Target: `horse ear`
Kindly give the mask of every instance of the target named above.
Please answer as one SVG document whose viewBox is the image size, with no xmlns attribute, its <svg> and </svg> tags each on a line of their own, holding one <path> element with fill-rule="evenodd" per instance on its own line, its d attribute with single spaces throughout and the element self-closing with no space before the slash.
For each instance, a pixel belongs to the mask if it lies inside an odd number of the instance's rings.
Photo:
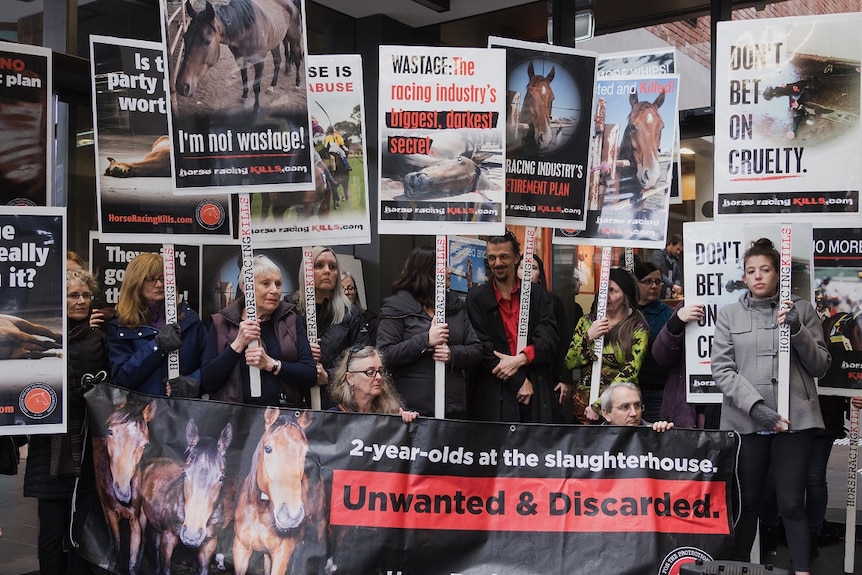
<svg viewBox="0 0 862 575">
<path fill-rule="evenodd" d="M 665 100 L 665 92 L 663 91 L 659 93 L 659 94 L 654 102 L 654 106 L 657 108 L 661 107 Z"/>
<path fill-rule="evenodd" d="M 265 410 L 264 417 L 265 426 L 267 429 L 272 426 L 280 415 L 280 411 L 277 407 L 270 406 Z"/>
<path fill-rule="evenodd" d="M 554 79 L 555 73 L 555 66 L 552 66 L 552 68 L 548 75 L 547 74 L 546 79 L 549 83 Z"/>
<path fill-rule="evenodd" d="M 156 402 L 152 401 L 144 408 L 142 413 L 145 421 L 149 423 L 153 418 L 155 414 L 156 410 Z"/>
<path fill-rule="evenodd" d="M 219 450 L 223 453 L 225 453 L 232 440 L 232 426 L 230 422 L 228 422 L 222 432 L 219 438 L 218 444 Z"/>
<path fill-rule="evenodd" d="M 192 448 L 196 446 L 199 440 L 198 429 L 194 419 L 190 419 L 187 424 L 186 429 L 186 439 L 188 447 Z"/>
<path fill-rule="evenodd" d="M 206 3 L 205 11 L 206 15 L 209 20 L 214 20 L 215 16 L 214 9 L 212 5 L 208 0 Z"/>
<path fill-rule="evenodd" d="M 312 423 L 312 418 L 310 410 L 304 410 L 297 419 L 297 422 L 304 431 L 308 427 Z"/>
<path fill-rule="evenodd" d="M 190 18 L 194 18 L 197 14 L 192 5 L 190 0 L 186 0 L 185 6 L 187 14 Z"/>
<path fill-rule="evenodd" d="M 535 74 L 533 63 L 531 60 L 528 65 L 528 67 L 527 72 L 529 77 L 532 78 Z"/>
<path fill-rule="evenodd" d="M 638 94 L 636 92 L 629 94 L 629 98 L 630 104 L 633 108 L 638 102 Z"/>
</svg>

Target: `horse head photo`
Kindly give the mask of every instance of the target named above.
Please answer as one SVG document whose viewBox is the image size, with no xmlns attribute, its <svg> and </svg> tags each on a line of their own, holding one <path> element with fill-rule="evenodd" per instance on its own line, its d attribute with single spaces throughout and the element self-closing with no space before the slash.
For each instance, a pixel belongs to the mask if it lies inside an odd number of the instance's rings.
<svg viewBox="0 0 862 575">
<path fill-rule="evenodd" d="M 642 191 L 653 189 L 657 186 L 662 175 L 662 167 L 660 161 L 660 151 L 661 135 L 664 123 L 659 110 L 665 100 L 665 93 L 661 91 L 653 102 L 640 101 L 637 92 L 629 96 L 631 109 L 618 151 L 618 160 L 622 161 L 620 180 L 632 180 L 637 189 L 633 194 L 639 198 Z"/>
<path fill-rule="evenodd" d="M 530 62 L 527 70 L 528 80 L 522 105 L 519 114 L 519 122 L 527 124 L 527 131 L 525 137 L 540 152 L 548 148 L 554 140 L 554 136 L 551 124 L 552 109 L 555 96 L 551 84 L 555 75 L 555 69 L 553 65 L 548 75 L 535 74 L 534 65 Z"/>
<path fill-rule="evenodd" d="M 253 82 L 254 101 L 254 112 L 260 109 L 260 89 L 267 53 L 271 53 L 273 58 L 273 71 L 271 86 L 276 86 L 282 61 L 281 49 L 283 45 L 288 61 L 285 70 L 286 74 L 291 63 L 296 66 L 296 86 L 299 86 L 302 49 L 301 13 L 295 0 L 234 0 L 216 8 L 208 0 L 202 10 L 196 11 L 189 0 L 184 4 L 190 21 L 183 35 L 184 51 L 174 86 L 178 94 L 185 97 L 193 96 L 201 79 L 219 62 L 222 44 L 228 46 L 240 70 L 242 81 L 242 99 L 248 98 L 248 67 L 252 65 L 255 75 Z"/>
<path fill-rule="evenodd" d="M 298 419 L 286 414 L 281 414 L 279 408 L 267 407 L 264 413 L 264 430 L 253 454 L 249 473 L 241 488 L 235 515 L 235 537 L 233 547 L 234 568 L 237 575 L 245 575 L 253 551 L 264 552 L 271 575 L 285 575 L 297 545 L 302 539 L 308 513 L 309 482 L 305 474 L 305 462 L 309 447 L 305 429 L 311 421 L 307 411 Z"/>
<path fill-rule="evenodd" d="M 161 135 L 153 144 L 150 150 L 144 158 L 138 161 L 120 162 L 112 157 L 107 157 L 109 165 L 103 175 L 120 178 L 143 177 L 171 177 L 170 153 L 171 143 L 168 135 Z"/>
<path fill-rule="evenodd" d="M 225 476 L 227 450 L 233 436 L 231 423 L 227 423 L 218 438 L 206 436 L 201 439 L 195 419 L 189 419 L 186 428 L 186 461 L 163 457 L 153 459 L 144 466 L 140 478 L 140 507 L 139 522 L 143 533 L 149 524 L 156 532 L 161 575 L 169 575 L 173 553 L 178 543 L 198 550 L 199 573 L 206 575 L 218 541 L 217 536 L 231 521 L 234 509 L 232 488 Z M 129 554 L 138 554 L 138 549 L 132 548 Z"/>
<path fill-rule="evenodd" d="M 147 403 L 123 402 L 105 420 L 105 437 L 93 437 L 93 455 L 97 490 L 104 515 L 112 536 L 115 550 L 121 549 L 120 521 L 124 519 L 129 522 L 130 534 L 130 549 L 139 549 L 141 533 L 137 515 L 137 482 L 140 463 L 149 440 L 149 424 L 156 414 L 156 401 Z M 129 573 L 137 573 L 137 553 L 130 553 Z"/>
</svg>

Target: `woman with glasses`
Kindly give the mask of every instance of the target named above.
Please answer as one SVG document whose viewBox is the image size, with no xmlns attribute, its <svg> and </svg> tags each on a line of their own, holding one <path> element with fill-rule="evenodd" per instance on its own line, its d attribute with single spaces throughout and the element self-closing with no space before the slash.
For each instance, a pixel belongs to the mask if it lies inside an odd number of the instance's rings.
<svg viewBox="0 0 862 575">
<path fill-rule="evenodd" d="M 256 319 L 251 321 L 246 315 L 245 297 L 241 295 L 220 312 L 212 316 L 212 324 L 208 333 L 201 371 L 203 388 L 213 399 L 237 403 L 302 408 L 310 408 L 310 389 L 316 384 L 316 366 L 308 340 L 305 323 L 294 304 L 282 300 L 282 275 L 279 266 L 266 256 L 257 255 L 252 262 Z M 249 366 L 260 369 L 260 395 L 252 394 Z"/>
<path fill-rule="evenodd" d="M 651 262 L 642 262 L 635 265 L 634 274 L 638 284 L 639 293 L 638 306 L 646 321 L 649 331 L 649 341 L 643 366 L 640 372 L 638 382 L 645 406 L 644 418 L 650 421 L 658 421 L 663 397 L 663 391 L 668 373 L 667 369 L 658 365 L 653 358 L 651 350 L 660 331 L 673 314 L 673 309 L 660 299 L 663 283 L 661 272 L 656 265 Z"/>
<path fill-rule="evenodd" d="M 144 252 L 135 257 L 127 266 L 107 341 L 112 383 L 146 394 L 164 396 L 197 397 L 199 392 L 201 359 L 206 338 L 206 331 L 197 313 L 184 300 L 177 308 L 178 323 L 166 324 L 165 291 L 162 256 L 158 253 Z M 179 354 L 179 377 L 168 381 L 168 354 L 176 349 Z"/>
<path fill-rule="evenodd" d="M 89 572 L 70 544 L 63 544 L 67 540 L 71 518 L 72 498 L 77 477 L 81 475 L 83 440 L 83 426 L 86 415 L 83 395 L 91 381 L 104 381 L 108 367 L 104 332 L 89 323 L 91 303 L 98 288 L 97 283 L 89 272 L 79 269 L 66 272 L 67 337 L 66 350 L 68 379 L 68 431 L 64 434 L 30 436 L 23 495 L 38 498 L 38 553 L 40 572 L 46 575 Z"/>
<path fill-rule="evenodd" d="M 328 385 L 335 362 L 343 350 L 355 345 L 366 345 L 368 341 L 368 333 L 363 328 L 362 314 L 359 309 L 351 304 L 342 287 L 337 257 L 333 250 L 324 246 L 316 246 L 311 249 L 314 274 L 315 302 L 318 341 L 311 344 L 312 353 L 317 366 L 317 385 L 324 386 Z M 294 301 L 301 315 L 307 317 L 306 301 L 303 290 L 299 290 L 294 296 Z M 298 285 L 305 286 L 304 269 L 300 266 Z M 327 393 L 321 394 L 326 399 Z"/>
<path fill-rule="evenodd" d="M 567 369 L 580 368 L 581 376 L 574 394 L 574 416 L 583 424 L 598 423 L 600 410 L 599 403 L 589 404 L 592 375 L 592 365 L 597 358 L 593 346 L 596 339 L 603 337 L 600 392 L 615 381 L 637 382 L 646 353 L 649 337 L 649 333 L 642 315 L 637 309 L 638 293 L 634 276 L 623 268 L 611 268 L 609 278 L 605 317 L 598 321 L 595 310 L 579 319 L 565 359 Z"/>
<path fill-rule="evenodd" d="M 336 363 L 330 388 L 330 394 L 335 406 L 329 411 L 384 414 L 400 414 L 404 422 L 411 422 L 419 416 L 418 412 L 405 410 L 401 399 L 393 388 L 389 372 L 383 366 L 383 358 L 377 349 L 371 346 L 357 346 L 343 352 Z"/>
<path fill-rule="evenodd" d="M 808 575 L 810 571 L 810 536 L 805 507 L 805 488 L 815 433 L 825 427 L 819 405 L 815 378 L 825 375 L 831 361 L 818 316 L 810 303 L 795 296 L 782 302 L 779 295 L 780 255 L 768 238 L 761 238 L 753 243 L 744 254 L 743 278 L 747 288 L 736 303 L 718 308 L 711 357 L 712 376 L 723 396 L 720 427 L 739 432 L 738 475 L 741 504 L 741 515 L 736 527 L 733 560 L 748 561 L 764 499 L 768 472 L 772 471 L 779 510 L 784 526 L 794 570 L 797 575 Z M 780 328 L 783 323 L 789 325 L 790 347 L 789 382 L 778 382 L 779 366 Z M 779 414 L 778 397 L 781 384 L 789 386 L 789 414 Z"/>
<path fill-rule="evenodd" d="M 446 304 L 446 324 L 438 324 L 434 321 L 435 305 L 435 251 L 432 247 L 421 246 L 413 249 L 405 260 L 401 273 L 392 286 L 393 295 L 384 299 L 381 306 L 377 338 L 378 347 L 392 370 L 395 387 L 410 406 L 425 416 L 435 416 L 435 361 L 446 363 L 445 414 L 447 418 L 466 418 L 467 404 L 464 370 L 479 364 L 482 358 L 482 345 L 469 321 L 465 305 L 452 292 L 447 292 Z"/>
<path fill-rule="evenodd" d="M 378 318 L 376 314 L 364 306 L 359 295 L 356 281 L 352 274 L 344 270 L 341 274 L 341 282 L 345 295 L 350 302 L 359 309 L 362 315 L 363 329 L 367 332 L 369 345 L 374 345 L 376 341 Z"/>
</svg>

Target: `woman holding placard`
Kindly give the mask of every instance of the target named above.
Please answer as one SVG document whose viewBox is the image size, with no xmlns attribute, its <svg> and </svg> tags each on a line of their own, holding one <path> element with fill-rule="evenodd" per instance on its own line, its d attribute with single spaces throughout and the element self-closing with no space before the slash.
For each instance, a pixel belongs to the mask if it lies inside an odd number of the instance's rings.
<svg viewBox="0 0 862 575">
<path fill-rule="evenodd" d="M 280 268 L 268 257 L 260 255 L 254 257 L 252 265 L 256 319 L 247 318 L 245 296 L 240 296 L 220 312 L 212 316 L 213 322 L 208 335 L 201 373 L 203 387 L 213 399 L 237 403 L 304 408 L 310 408 L 310 390 L 316 383 L 316 367 L 306 334 L 305 321 L 299 316 L 295 305 L 282 301 L 282 276 Z M 260 394 L 251 388 L 250 366 L 260 369 Z"/>
<path fill-rule="evenodd" d="M 206 331 L 198 315 L 185 301 L 177 308 L 177 323 L 166 323 L 164 263 L 160 253 L 145 252 L 136 256 L 127 266 L 107 341 L 112 383 L 146 394 L 165 396 L 169 391 L 173 396 L 196 397 L 199 389 L 201 358 L 206 338 Z M 168 354 L 176 350 L 179 354 L 179 376 L 168 382 Z"/>
<path fill-rule="evenodd" d="M 713 378 L 722 394 L 721 428 L 737 430 L 741 438 L 738 465 L 741 506 L 741 516 L 736 528 L 733 559 L 748 562 L 755 535 L 768 473 L 771 467 L 774 473 L 779 511 L 783 522 L 795 573 L 801 575 L 810 573 L 810 540 L 805 508 L 805 486 L 814 434 L 824 426 L 819 406 L 814 378 L 821 376 L 827 371 L 831 360 L 817 315 L 810 303 L 794 296 L 784 302 L 779 302 L 779 253 L 768 238 L 760 238 L 745 253 L 743 278 L 748 288 L 736 303 L 720 308 L 717 314 L 711 361 Z M 777 397 L 779 393 L 779 326 L 785 323 L 790 327 L 789 399 L 789 417 L 778 412 Z"/>
<path fill-rule="evenodd" d="M 635 279 L 631 273 L 621 268 L 612 268 L 609 275 L 606 311 L 605 317 L 597 320 L 595 312 L 582 316 L 576 326 L 565 360 L 566 369 L 581 368 L 581 377 L 574 394 L 574 412 L 577 419 L 583 424 L 599 423 L 599 403 L 589 404 L 593 362 L 597 360 L 593 347 L 595 340 L 603 336 L 600 392 L 614 381 L 636 382 L 645 357 L 649 338 L 647 326 L 641 313 L 637 308 L 638 292 Z"/>
</svg>

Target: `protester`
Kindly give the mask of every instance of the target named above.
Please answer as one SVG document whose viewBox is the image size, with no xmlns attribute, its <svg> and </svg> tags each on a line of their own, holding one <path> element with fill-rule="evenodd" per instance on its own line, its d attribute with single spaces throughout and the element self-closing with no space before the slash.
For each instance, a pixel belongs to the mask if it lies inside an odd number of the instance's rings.
<svg viewBox="0 0 862 575">
<path fill-rule="evenodd" d="M 638 284 L 639 293 L 638 306 L 646 321 L 649 332 L 649 341 L 643 365 L 639 374 L 638 382 L 644 402 L 644 416 L 649 420 L 655 421 L 659 418 L 664 388 L 668 373 L 666 368 L 656 363 L 651 352 L 653 345 L 661 330 L 673 313 L 673 309 L 659 298 L 662 287 L 661 273 L 652 262 L 640 262 L 634 266 L 634 274 Z"/>
<path fill-rule="evenodd" d="M 652 427 L 654 431 L 663 432 L 673 428 L 675 423 L 666 421 L 658 421 L 651 423 L 643 420 L 642 416 L 644 411 L 641 392 L 636 384 L 621 381 L 613 383 L 607 387 L 600 397 L 601 411 L 606 423 L 610 425 L 629 426 L 637 427 L 642 426 Z"/>
<path fill-rule="evenodd" d="M 377 339 L 377 345 L 392 373 L 394 386 L 409 406 L 424 416 L 435 416 L 435 362 L 445 362 L 445 418 L 464 418 L 467 414 L 466 384 L 464 370 L 481 362 L 482 345 L 469 321 L 464 303 L 453 293 L 447 291 L 445 303 L 446 324 L 437 324 L 434 319 L 435 309 L 435 250 L 430 247 L 421 246 L 413 249 L 404 262 L 401 273 L 392 285 L 393 294 L 383 300 L 380 311 Z"/>
<path fill-rule="evenodd" d="M 736 530 L 733 559 L 747 562 L 755 536 L 768 472 L 773 469 L 779 511 L 783 522 L 796 575 L 810 574 L 810 540 L 805 508 L 805 486 L 815 431 L 824 428 L 814 378 L 822 376 L 828 368 L 830 360 L 819 319 L 810 303 L 795 296 L 781 303 L 778 296 L 779 255 L 768 238 L 761 238 L 753 243 L 744 254 L 744 280 L 748 288 L 736 303 L 718 309 L 711 359 L 713 377 L 723 396 L 720 428 L 737 430 L 741 438 L 738 460 L 738 472 L 741 495 L 741 515 Z M 777 405 L 779 326 L 785 323 L 790 327 L 789 417 L 779 414 Z"/>
<path fill-rule="evenodd" d="M 344 271 L 341 274 L 341 282 L 344 293 L 348 300 L 362 312 L 363 330 L 369 335 L 367 336 L 369 345 L 374 345 L 376 339 L 378 320 L 378 315 L 365 307 L 359 295 L 358 286 L 354 277 L 350 272 Z"/>
<path fill-rule="evenodd" d="M 683 297 L 681 266 L 680 257 L 683 250 L 683 240 L 681 235 L 677 234 L 673 234 L 668 238 L 665 249 L 655 251 L 651 257 L 651 261 L 660 271 L 663 282 L 663 288 L 660 296 L 665 299 L 678 298 Z"/>
<path fill-rule="evenodd" d="M 213 321 L 208 334 L 201 372 L 203 387 L 212 399 L 247 404 L 304 408 L 310 408 L 310 390 L 316 383 L 316 366 L 306 334 L 306 327 L 294 304 L 282 301 L 282 277 L 280 269 L 269 257 L 259 255 L 254 257 L 252 265 L 256 320 L 247 319 L 244 294 L 240 296 L 220 312 L 212 316 Z M 260 395 L 253 394 L 250 385 L 250 366 L 260 369 Z"/>
<path fill-rule="evenodd" d="M 699 427 L 697 409 L 694 405 L 687 402 L 688 379 L 686 375 L 685 358 L 685 326 L 692 321 L 701 321 L 706 316 L 703 304 L 685 304 L 680 302 L 670 318 L 662 328 L 651 347 L 652 356 L 656 364 L 667 370 L 667 376 L 663 391 L 659 418 L 673 422 L 677 427 L 692 428 Z"/>
<path fill-rule="evenodd" d="M 67 271 L 72 270 L 81 270 L 86 269 L 85 262 L 76 252 L 72 251 L 67 251 L 66 267 Z"/>
<path fill-rule="evenodd" d="M 403 402 L 393 387 L 390 374 L 383 366 L 383 358 L 378 349 L 371 346 L 357 346 L 343 352 L 337 362 L 330 390 L 331 397 L 335 405 L 330 411 L 385 414 L 400 414 L 403 421 L 409 423 L 419 416 L 418 412 L 405 409 Z"/>
<path fill-rule="evenodd" d="M 84 427 L 86 412 L 83 394 L 91 386 L 106 379 L 108 366 L 104 332 L 91 327 L 89 321 L 91 301 L 99 286 L 91 274 L 82 268 L 66 272 L 67 340 L 66 344 L 68 401 L 67 408 L 67 434 L 34 435 L 30 438 L 24 484 L 24 496 L 37 498 L 38 528 L 38 556 L 41 575 L 54 575 L 87 572 L 86 563 L 80 559 L 67 538 L 71 521 L 72 498 L 77 477 L 81 476 Z"/>
<path fill-rule="evenodd" d="M 107 342 L 112 383 L 133 390 L 151 395 L 195 397 L 199 394 L 201 357 L 206 339 L 206 331 L 198 315 L 184 300 L 177 309 L 178 323 L 166 324 L 165 309 L 165 289 L 162 257 L 158 253 L 144 252 L 135 257 L 127 266 L 116 307 L 116 317 L 112 319 Z M 179 376 L 168 382 L 168 354 L 177 349 L 179 353 Z"/>
<path fill-rule="evenodd" d="M 521 283 L 515 272 L 521 257 L 519 241 L 509 230 L 505 235 L 488 237 L 486 247 L 486 264 L 490 277 L 489 281 L 470 290 L 466 300 L 469 318 L 483 347 L 482 363 L 475 370 L 476 419 L 487 421 L 513 421 L 548 423 L 561 421 L 559 400 L 555 395 L 558 359 L 558 341 L 553 308 L 544 289 L 531 290 L 526 347 L 517 349 Z"/>
<path fill-rule="evenodd" d="M 574 394 L 574 415 L 583 425 L 599 422 L 599 404 L 590 405 L 589 399 L 592 376 L 592 363 L 598 359 L 593 348 L 595 339 L 603 336 L 600 394 L 608 384 L 618 381 L 637 382 L 646 353 L 649 335 L 643 316 L 637 309 L 638 294 L 634 277 L 623 268 L 611 268 L 609 278 L 605 318 L 597 320 L 595 310 L 579 319 L 565 358 L 567 369 L 579 368 L 581 376 Z"/>
<path fill-rule="evenodd" d="M 330 248 L 323 246 L 316 246 L 311 249 L 314 274 L 315 304 L 318 342 L 311 343 L 312 354 L 317 365 L 317 384 L 324 387 L 328 384 L 335 361 L 344 350 L 355 345 L 366 345 L 368 341 L 368 333 L 363 328 L 363 322 L 360 310 L 351 304 L 342 287 L 337 256 Z M 301 289 L 292 297 L 302 318 L 308 318 L 308 313 L 304 291 Z M 300 267 L 298 285 L 305 286 L 304 269 Z M 329 407 L 327 394 L 323 392 L 322 397 L 326 402 L 325 407 Z"/>
</svg>

